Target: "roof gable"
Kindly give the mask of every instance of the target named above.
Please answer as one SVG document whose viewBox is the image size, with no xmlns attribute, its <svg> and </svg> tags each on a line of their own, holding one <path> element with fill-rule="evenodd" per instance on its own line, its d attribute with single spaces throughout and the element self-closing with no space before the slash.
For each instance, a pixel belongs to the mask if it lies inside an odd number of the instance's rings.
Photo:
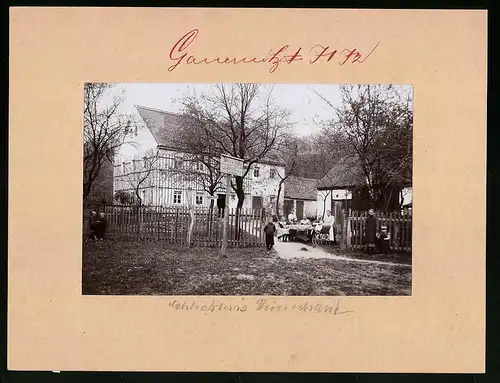
<svg viewBox="0 0 500 383">
<path fill-rule="evenodd" d="M 286 198 L 302 200 L 316 200 L 317 196 L 316 185 L 318 180 L 313 178 L 307 178 L 301 177 L 289 176 L 285 181 L 284 193 L 284 197 Z"/>
<path fill-rule="evenodd" d="M 318 182 L 317 187 L 319 189 L 346 188 L 364 184 L 364 179 L 362 171 L 356 159 L 352 157 L 348 157 L 338 160 L 326 175 Z"/>
<path fill-rule="evenodd" d="M 135 106 L 139 114 L 149 130 L 158 145 L 171 148 L 175 148 L 175 140 L 181 121 L 181 115 L 170 113 L 161 110 L 140 106 Z"/>
<path fill-rule="evenodd" d="M 169 149 L 179 150 L 178 137 L 178 133 L 183 121 L 183 115 L 172 113 L 157 109 L 136 105 L 135 108 L 151 133 L 157 145 L 165 147 Z M 278 154 L 271 150 L 257 163 L 268 164 L 278 166 L 285 166 L 285 164 Z"/>
</svg>

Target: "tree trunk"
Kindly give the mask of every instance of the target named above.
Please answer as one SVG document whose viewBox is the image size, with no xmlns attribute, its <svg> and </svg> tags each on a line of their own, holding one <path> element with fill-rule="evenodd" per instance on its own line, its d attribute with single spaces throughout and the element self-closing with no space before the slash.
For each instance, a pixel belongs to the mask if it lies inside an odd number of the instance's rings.
<svg viewBox="0 0 500 383">
<path fill-rule="evenodd" d="M 211 199 L 210 204 L 208 216 L 207 227 L 207 234 L 211 232 L 210 231 L 212 226 L 213 215 L 214 203 L 214 199 Z M 213 194 L 211 194 L 211 197 L 213 197 Z"/>
<path fill-rule="evenodd" d="M 240 237 L 240 227 L 239 223 L 240 219 L 240 213 L 244 202 L 245 196 L 243 184 L 244 180 L 242 177 L 236 177 L 236 192 L 238 200 L 237 205 L 235 217 L 235 237 L 237 241 Z"/>
<path fill-rule="evenodd" d="M 188 247 L 190 247 L 192 243 L 192 234 L 195 221 L 195 215 L 193 206 L 190 204 L 189 208 L 190 220 L 187 236 L 187 243 Z"/>
<path fill-rule="evenodd" d="M 280 198 L 283 182 L 284 184 L 284 179 L 281 179 L 278 186 L 277 196 L 276 205 L 276 212 L 278 219 L 282 215 L 279 208 L 280 204 Z"/>
<path fill-rule="evenodd" d="M 322 220 L 324 220 L 324 218 L 326 211 L 326 201 L 327 197 L 329 197 L 331 193 L 331 190 L 324 196 L 323 201 L 323 209 Z"/>
<path fill-rule="evenodd" d="M 137 220 L 138 234 L 139 238 L 142 238 L 142 199 L 139 194 L 138 190 L 136 190 L 136 194 L 135 192 L 138 201 L 136 210 L 137 212 L 136 217 L 137 215 Z"/>
<path fill-rule="evenodd" d="M 91 183 L 84 183 L 83 192 L 83 199 L 85 202 L 90 194 L 91 188 Z"/>
</svg>

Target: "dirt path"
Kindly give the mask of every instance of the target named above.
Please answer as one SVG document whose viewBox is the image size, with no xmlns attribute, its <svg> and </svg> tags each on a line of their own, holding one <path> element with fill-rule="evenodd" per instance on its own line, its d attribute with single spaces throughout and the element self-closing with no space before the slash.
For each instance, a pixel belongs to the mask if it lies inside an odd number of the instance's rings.
<svg viewBox="0 0 500 383">
<path fill-rule="evenodd" d="M 392 266 L 409 267 L 410 269 L 412 265 L 396 263 L 371 260 L 357 259 L 350 258 L 329 253 L 320 248 L 316 248 L 299 242 L 285 242 L 275 241 L 274 249 L 276 250 L 278 256 L 281 258 L 290 260 L 295 258 L 308 259 L 329 259 L 343 261 L 365 263 Z"/>
</svg>

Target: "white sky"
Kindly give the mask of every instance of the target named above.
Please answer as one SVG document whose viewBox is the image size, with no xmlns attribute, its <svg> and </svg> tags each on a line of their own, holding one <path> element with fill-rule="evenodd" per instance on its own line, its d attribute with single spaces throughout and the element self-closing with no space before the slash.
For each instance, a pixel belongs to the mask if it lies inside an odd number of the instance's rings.
<svg viewBox="0 0 500 383">
<path fill-rule="evenodd" d="M 264 84 L 263 89 L 263 96 L 267 95 L 272 86 L 274 86 L 272 94 L 276 104 L 283 108 L 291 111 L 291 122 L 295 122 L 294 132 L 301 136 L 317 132 L 321 129 L 317 121 L 330 120 L 333 116 L 333 110 L 328 104 L 315 94 L 314 90 L 329 100 L 333 105 L 338 106 L 340 101 L 339 85 L 334 84 Z M 113 91 L 114 95 L 124 91 L 125 100 L 122 111 L 126 113 L 136 113 L 134 105 L 149 107 L 164 110 L 168 112 L 178 112 L 181 107 L 180 103 L 174 101 L 193 91 L 198 94 L 211 89 L 209 84 L 156 83 L 127 83 L 125 84 L 117 84 Z M 406 91 L 410 88 L 406 85 L 401 87 Z"/>
</svg>

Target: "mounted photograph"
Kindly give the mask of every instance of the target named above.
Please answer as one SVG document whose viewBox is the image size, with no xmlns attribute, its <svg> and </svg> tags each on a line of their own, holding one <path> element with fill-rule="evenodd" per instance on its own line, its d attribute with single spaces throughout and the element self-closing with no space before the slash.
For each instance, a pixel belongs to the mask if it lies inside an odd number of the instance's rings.
<svg viewBox="0 0 500 383">
<path fill-rule="evenodd" d="M 411 85 L 385 84 L 135 83 L 85 83 L 83 102 L 82 295 L 335 296 L 410 296 L 412 292 L 412 247 L 413 89 Z"/>
</svg>

